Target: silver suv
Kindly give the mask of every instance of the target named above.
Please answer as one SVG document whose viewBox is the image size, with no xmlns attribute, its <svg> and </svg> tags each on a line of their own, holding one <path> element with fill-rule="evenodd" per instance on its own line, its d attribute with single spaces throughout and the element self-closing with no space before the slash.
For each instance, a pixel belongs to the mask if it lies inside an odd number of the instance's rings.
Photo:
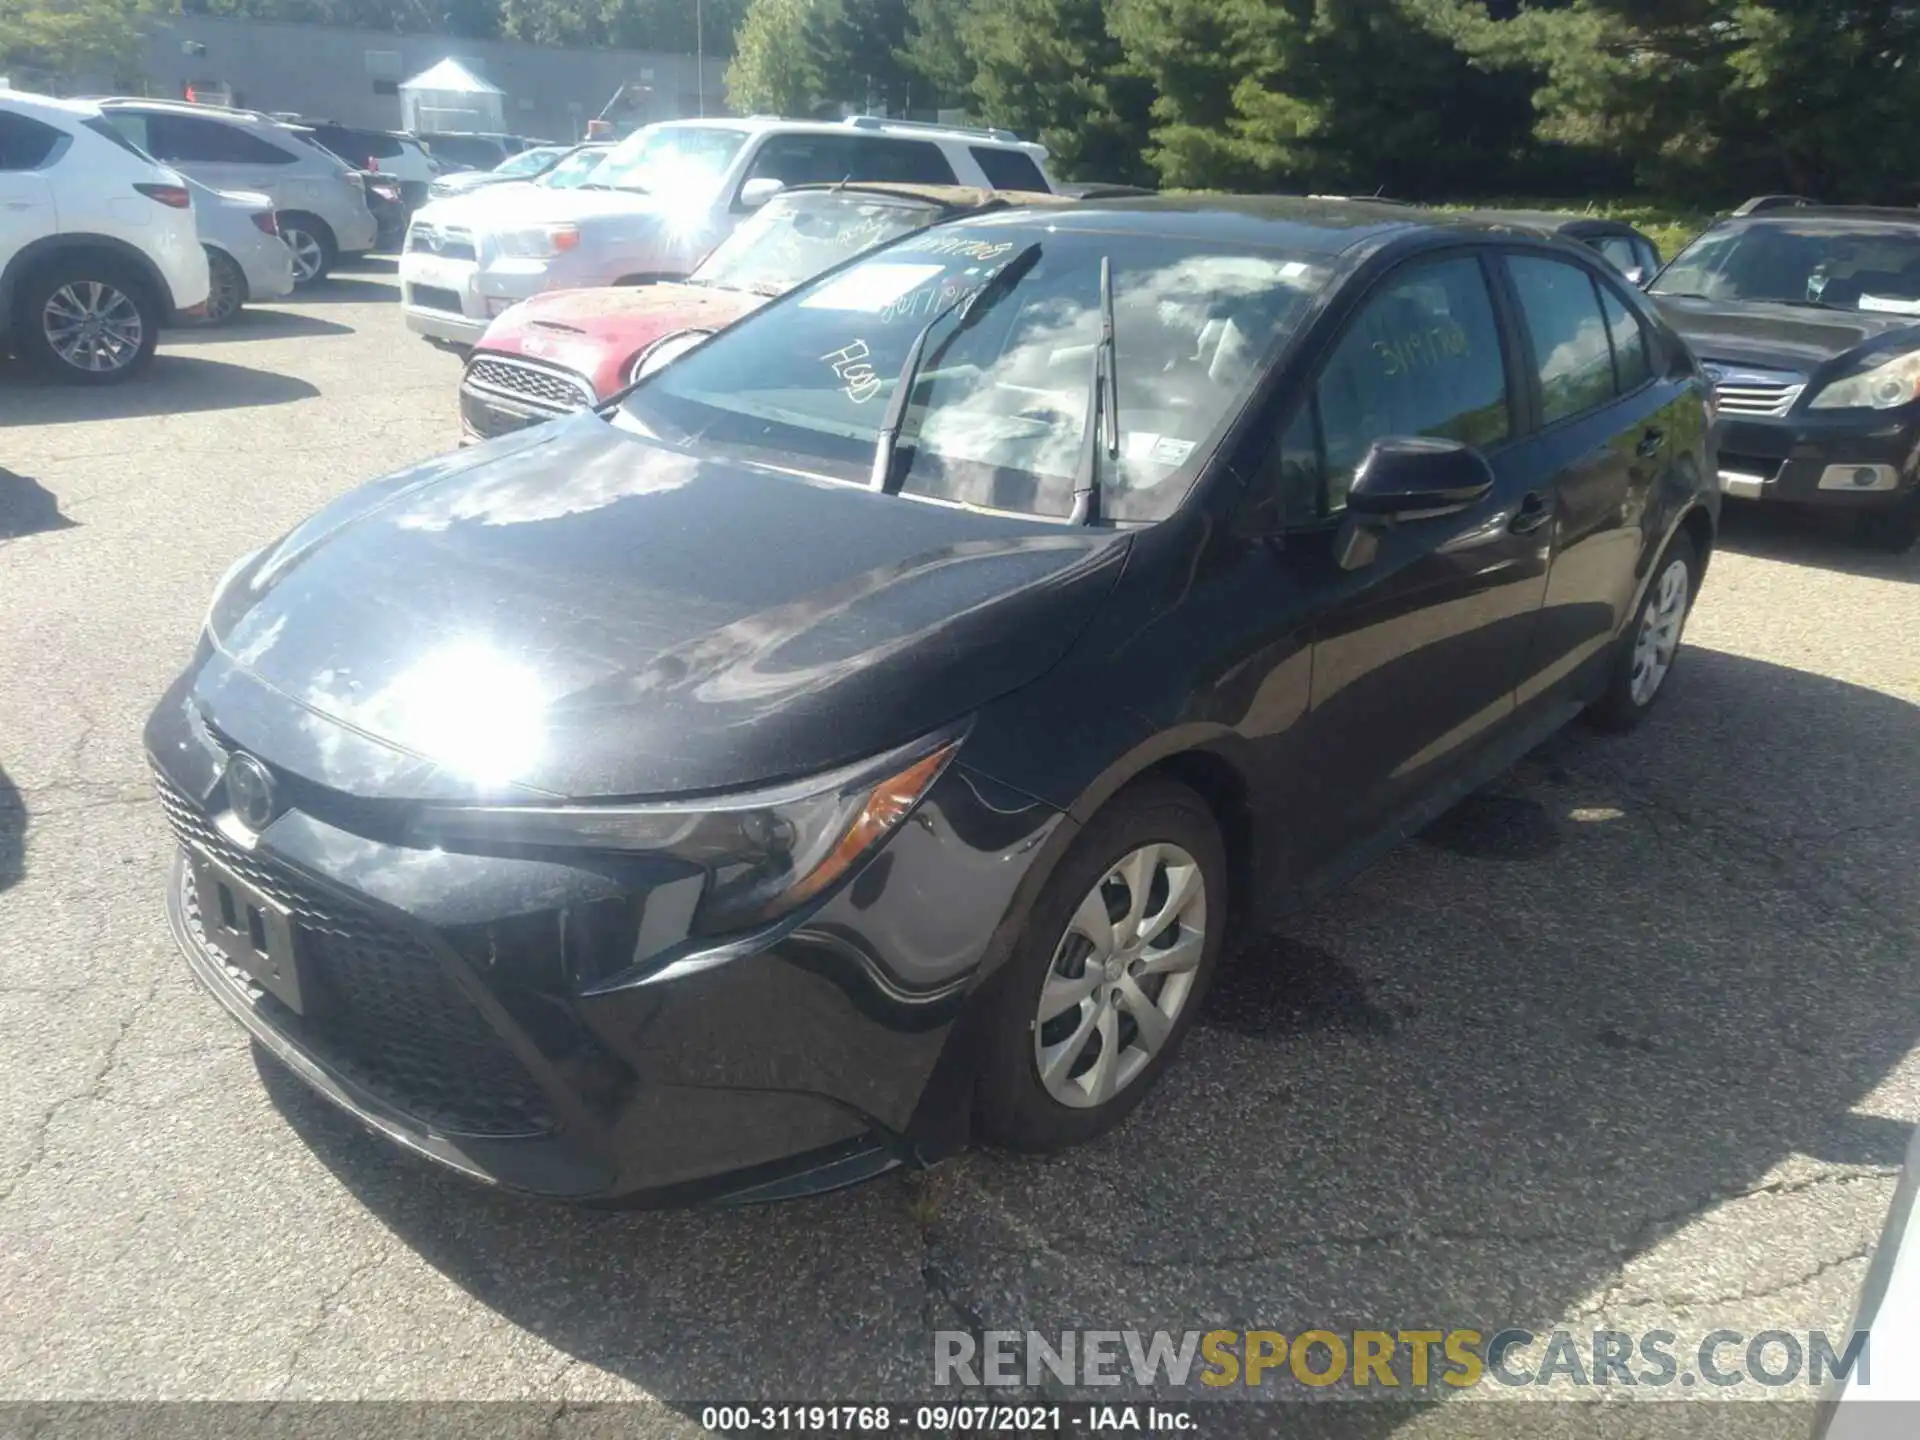
<svg viewBox="0 0 1920 1440">
<path fill-rule="evenodd" d="M 835 123 L 750 118 L 660 122 L 636 131 L 602 158 L 584 185 L 566 190 L 500 184 L 430 202 L 413 216 L 399 268 L 408 328 L 437 341 L 471 346 L 494 318 L 519 301 L 547 291 L 684 277 L 746 216 L 788 185 L 851 180 L 1047 192 L 1053 188 L 1044 170 L 1046 151 L 1009 133 L 863 117 Z"/>
<path fill-rule="evenodd" d="M 276 213 L 280 235 L 293 252 L 297 284 L 322 279 L 339 258 L 367 252 L 376 242 L 378 226 L 368 207 L 363 181 L 347 163 L 318 144 L 307 127 L 290 125 L 256 112 L 184 103 L 136 99 L 111 99 L 100 102 L 103 113 L 127 139 L 151 156 L 214 189 L 256 191 L 268 195 Z"/>
</svg>

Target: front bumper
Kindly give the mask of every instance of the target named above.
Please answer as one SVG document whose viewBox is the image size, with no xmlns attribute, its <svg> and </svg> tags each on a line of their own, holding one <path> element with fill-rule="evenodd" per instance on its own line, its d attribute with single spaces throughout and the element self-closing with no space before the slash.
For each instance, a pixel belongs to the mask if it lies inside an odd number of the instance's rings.
<svg viewBox="0 0 1920 1440">
<path fill-rule="evenodd" d="M 1904 410 L 1884 413 L 1834 412 L 1823 414 L 1801 410 L 1777 420 L 1722 415 L 1716 427 L 1722 490 L 1733 497 L 1852 509 L 1879 508 L 1909 502 L 1920 487 L 1920 416 Z M 1870 485 L 1855 485 L 1856 471 L 1873 475 Z"/>
<path fill-rule="evenodd" d="M 819 906 L 755 935 L 708 942 L 674 938 L 657 864 L 587 856 L 535 859 L 429 850 L 374 839 L 377 808 L 283 772 L 291 807 L 252 839 L 226 813 L 220 785 L 227 746 L 198 721 L 183 677 L 149 721 L 146 740 L 166 814 L 186 853 L 210 861 L 288 915 L 314 1001 L 303 1016 L 252 983 L 209 942 L 184 858 L 168 883 L 172 929 L 197 980 L 302 1081 L 392 1142 L 468 1176 L 518 1192 L 573 1201 L 644 1204 L 767 1198 L 851 1183 L 899 1163 L 935 1159 L 964 1137 L 964 1063 L 946 1053 L 981 965 L 1026 866 L 1062 817 L 1027 800 L 1024 807 L 955 766 L 903 828 Z"/>
</svg>

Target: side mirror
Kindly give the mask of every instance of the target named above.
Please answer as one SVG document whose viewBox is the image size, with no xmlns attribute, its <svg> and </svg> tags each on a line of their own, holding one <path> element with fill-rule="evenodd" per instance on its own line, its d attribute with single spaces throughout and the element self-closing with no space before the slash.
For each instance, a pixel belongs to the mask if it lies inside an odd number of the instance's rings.
<svg viewBox="0 0 1920 1440">
<path fill-rule="evenodd" d="M 1356 517 L 1393 521 L 1425 518 L 1457 512 L 1490 493 L 1495 479 L 1487 460 L 1475 449 L 1454 440 L 1425 437 L 1385 437 L 1374 442 L 1358 466 L 1347 497 L 1348 510 Z"/>
<path fill-rule="evenodd" d="M 759 177 L 744 181 L 739 194 L 739 205 L 745 209 L 758 209 L 785 188 L 779 180 L 768 177 Z"/>
</svg>

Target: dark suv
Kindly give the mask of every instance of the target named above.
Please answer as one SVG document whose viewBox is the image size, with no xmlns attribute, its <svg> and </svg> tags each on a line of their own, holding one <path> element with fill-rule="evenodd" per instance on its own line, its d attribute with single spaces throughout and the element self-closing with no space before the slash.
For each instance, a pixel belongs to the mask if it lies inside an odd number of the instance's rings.
<svg viewBox="0 0 1920 1440">
<path fill-rule="evenodd" d="M 1716 222 L 1680 254 L 1650 288 L 1666 315 L 1699 355 L 1716 390 L 1721 487 L 1730 497 L 1847 510 L 1867 543 L 1904 551 L 1920 536 L 1920 222 L 1915 210 L 1794 204 L 1760 207 Z"/>
</svg>

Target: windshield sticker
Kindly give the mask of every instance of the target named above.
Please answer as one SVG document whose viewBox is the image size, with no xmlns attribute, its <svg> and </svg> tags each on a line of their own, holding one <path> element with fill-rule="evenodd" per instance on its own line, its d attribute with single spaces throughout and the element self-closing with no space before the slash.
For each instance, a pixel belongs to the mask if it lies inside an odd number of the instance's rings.
<svg viewBox="0 0 1920 1440">
<path fill-rule="evenodd" d="M 920 288 L 897 299 L 880 311 L 879 318 L 884 323 L 892 323 L 902 318 L 923 319 L 978 292 L 983 284 L 969 277 L 963 281 L 945 280 L 939 285 Z"/>
<path fill-rule="evenodd" d="M 942 273 L 945 267 L 937 264 L 906 264 L 878 262 L 860 266 L 831 280 L 800 303 L 800 308 L 877 313 L 927 280 Z"/>
<path fill-rule="evenodd" d="M 1172 467 L 1183 463 L 1196 447 L 1196 442 L 1148 431 L 1129 431 L 1123 435 L 1122 452 L 1125 459 Z"/>
<path fill-rule="evenodd" d="M 871 353 L 865 340 L 856 340 L 841 348 L 821 356 L 843 383 L 844 393 L 856 404 L 864 403 L 878 393 L 882 383 L 877 373 L 868 361 Z"/>
<path fill-rule="evenodd" d="M 1920 299 L 1876 296 L 1862 293 L 1857 300 L 1857 308 L 1864 311 L 1909 315 L 1920 314 Z"/>
</svg>

